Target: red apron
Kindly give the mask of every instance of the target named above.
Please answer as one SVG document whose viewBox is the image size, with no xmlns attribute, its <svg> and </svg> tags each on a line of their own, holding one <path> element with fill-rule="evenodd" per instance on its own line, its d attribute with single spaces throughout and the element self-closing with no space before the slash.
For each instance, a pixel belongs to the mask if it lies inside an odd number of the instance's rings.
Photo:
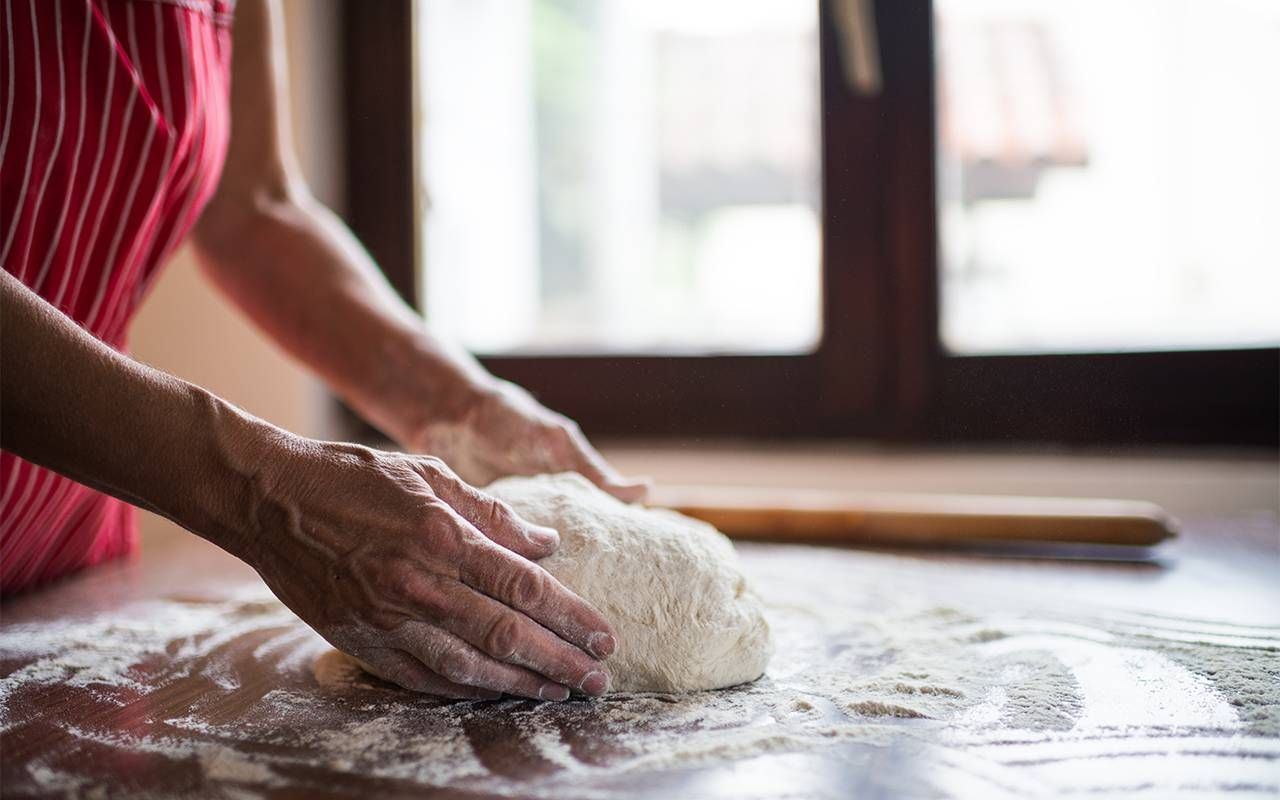
<svg viewBox="0 0 1280 800">
<path fill-rule="evenodd" d="M 128 325 L 159 268 L 187 233 L 215 188 L 229 134 L 230 24 L 233 0 L 0 0 L 0 265 L 97 338 L 123 353 Z M 6 452 L 0 451 L 0 592 L 7 594 L 102 561 L 128 554 L 137 547 L 134 508 Z"/>
</svg>

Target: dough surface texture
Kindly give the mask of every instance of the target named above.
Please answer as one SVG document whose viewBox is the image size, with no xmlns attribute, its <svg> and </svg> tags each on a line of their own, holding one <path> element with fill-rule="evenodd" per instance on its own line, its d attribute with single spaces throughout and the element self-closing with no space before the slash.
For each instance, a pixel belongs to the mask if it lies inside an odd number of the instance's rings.
<svg viewBox="0 0 1280 800">
<path fill-rule="evenodd" d="M 539 563 L 565 585 L 598 609 L 611 623 L 617 636 L 617 650 L 606 662 L 612 678 L 612 692 L 678 692 L 721 688 L 754 680 L 764 672 L 773 649 L 761 602 L 747 585 L 731 542 L 712 526 L 668 510 L 623 504 L 574 472 L 555 475 L 502 478 L 484 489 L 509 504 L 525 520 L 557 529 L 562 540 L 558 551 Z"/>
</svg>

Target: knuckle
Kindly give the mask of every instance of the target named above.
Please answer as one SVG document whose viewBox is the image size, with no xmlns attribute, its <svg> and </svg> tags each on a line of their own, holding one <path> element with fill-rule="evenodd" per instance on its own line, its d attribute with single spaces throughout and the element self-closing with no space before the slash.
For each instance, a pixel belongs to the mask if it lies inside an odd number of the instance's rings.
<svg viewBox="0 0 1280 800">
<path fill-rule="evenodd" d="M 421 497 L 420 506 L 421 511 L 419 520 L 422 527 L 430 531 L 451 528 L 452 508 L 441 498 L 437 494 L 432 493 Z"/>
<path fill-rule="evenodd" d="M 454 510 L 442 500 L 434 497 L 429 503 L 430 511 L 423 516 L 419 530 L 423 545 L 428 547 L 430 557 L 434 560 L 455 560 L 466 546 L 474 543 L 475 534 L 457 521 Z"/>
<path fill-rule="evenodd" d="M 482 513 L 487 529 L 500 529 L 510 527 L 515 517 L 514 512 L 503 502 L 494 497 L 485 495 L 483 501 L 483 509 Z"/>
<path fill-rule="evenodd" d="M 507 594 L 512 604 L 518 607 L 537 607 L 545 600 L 549 590 L 547 575 L 542 569 L 533 564 L 522 565 L 513 571 L 508 579 Z"/>
<path fill-rule="evenodd" d="M 446 523 L 448 505 L 433 493 L 420 497 L 418 508 L 418 523 L 423 530 L 434 531 L 440 528 Z"/>
<path fill-rule="evenodd" d="M 415 578 L 409 589 L 409 600 L 415 608 L 423 612 L 431 619 L 439 619 L 448 615 L 451 609 L 452 604 L 443 580 L 436 576 L 421 576 Z"/>
<path fill-rule="evenodd" d="M 433 456 L 416 456 L 418 467 L 422 474 L 430 479 L 446 478 L 451 476 L 451 471 L 445 462 L 440 458 Z"/>
<path fill-rule="evenodd" d="M 463 684 L 469 684 L 474 682 L 478 665 L 476 659 L 468 652 L 458 649 L 451 649 L 441 654 L 438 662 L 436 671 L 444 678 L 454 683 Z"/>
<path fill-rule="evenodd" d="M 411 564 L 406 560 L 397 559 L 388 563 L 372 565 L 366 572 L 367 590 L 366 606 L 373 610 L 400 611 L 412 603 L 420 581 Z"/>
<path fill-rule="evenodd" d="M 501 614 L 490 623 L 484 636 L 483 645 L 485 651 L 495 658 L 503 660 L 509 659 L 516 654 L 521 638 L 521 628 L 520 621 L 512 614 Z"/>
</svg>

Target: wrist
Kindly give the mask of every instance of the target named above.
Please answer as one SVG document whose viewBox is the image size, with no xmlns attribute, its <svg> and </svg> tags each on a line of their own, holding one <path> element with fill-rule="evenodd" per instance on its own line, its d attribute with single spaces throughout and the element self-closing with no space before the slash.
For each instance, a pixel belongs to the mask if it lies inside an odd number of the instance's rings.
<svg viewBox="0 0 1280 800">
<path fill-rule="evenodd" d="M 386 358 L 384 362 L 388 377 L 372 402 L 359 410 L 374 424 L 405 448 L 429 453 L 431 431 L 442 428 L 455 428 L 464 425 L 484 399 L 497 392 L 501 383 L 467 355 L 445 349 L 424 332 L 423 337 L 412 344 L 405 352 Z"/>
<path fill-rule="evenodd" d="M 176 520 L 185 527 L 252 565 L 256 565 L 265 529 L 261 524 L 262 508 L 282 459 L 291 449 L 291 443 L 302 439 L 246 413 L 201 389 L 192 386 L 197 417 L 195 429 L 204 433 L 199 447 L 194 450 L 196 460 L 194 488 Z"/>
</svg>

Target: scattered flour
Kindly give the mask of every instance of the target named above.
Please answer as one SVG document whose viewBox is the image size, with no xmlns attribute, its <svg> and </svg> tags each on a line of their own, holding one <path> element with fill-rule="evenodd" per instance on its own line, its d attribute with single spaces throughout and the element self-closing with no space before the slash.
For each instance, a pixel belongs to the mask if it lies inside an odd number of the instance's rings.
<svg viewBox="0 0 1280 800">
<path fill-rule="evenodd" d="M 208 780 L 241 784 L 246 783 L 269 785 L 279 785 L 281 781 L 271 768 L 260 762 L 251 760 L 235 750 L 225 747 L 210 747 L 199 750 L 199 757 L 204 775 Z"/>
<path fill-rule="evenodd" d="M 966 786 L 1013 796 L 1050 785 L 1081 790 L 1121 786 L 1124 773 L 1082 769 L 1071 760 L 1121 752 L 1127 770 L 1147 776 L 1154 795 L 1173 778 L 1152 770 L 1142 753 L 1180 752 L 1217 770 L 1221 782 L 1200 787 L 1208 794 L 1243 775 L 1267 788 L 1265 768 L 1280 761 L 1280 630 L 1106 615 L 1058 601 L 1034 605 L 1025 586 L 1002 591 L 982 581 L 966 582 L 929 564 L 881 554 L 831 553 L 822 572 L 787 548 L 752 548 L 744 563 L 765 605 L 777 652 L 760 681 L 724 690 L 681 694 L 628 693 L 560 704 L 514 700 L 448 703 L 399 691 L 349 666 L 272 599 L 248 595 L 217 603 L 155 601 L 54 625 L 0 627 L 0 658 L 13 670 L 0 679 L 0 731 L 34 720 L 47 700 L 90 698 L 101 709 L 118 708 L 128 727 L 104 711 L 66 725 L 62 756 L 27 765 L 22 776 L 31 792 L 91 795 L 98 787 L 75 767 L 76 742 L 181 761 L 225 797 L 301 783 L 325 789 L 331 781 L 384 779 L 498 795 L 541 797 L 616 796 L 580 790 L 595 779 L 721 763 L 911 741 L 926 745 L 948 794 Z M 140 717 L 130 709 L 154 707 L 159 717 Z M 173 694 L 194 679 L 200 691 Z"/>
</svg>

